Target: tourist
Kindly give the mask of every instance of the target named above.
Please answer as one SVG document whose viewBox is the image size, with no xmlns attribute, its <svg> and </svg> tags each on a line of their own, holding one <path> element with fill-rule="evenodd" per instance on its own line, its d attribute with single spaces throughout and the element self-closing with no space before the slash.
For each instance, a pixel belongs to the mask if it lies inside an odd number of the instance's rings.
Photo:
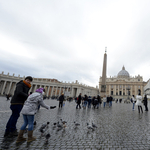
<svg viewBox="0 0 150 150">
<path fill-rule="evenodd" d="M 111 95 L 109 98 L 109 107 L 113 106 L 112 105 L 112 103 L 113 99 Z"/>
<path fill-rule="evenodd" d="M 148 102 L 147 99 L 147 95 L 144 96 L 144 101 L 145 111 L 148 111 L 148 107 L 147 106 Z"/>
<path fill-rule="evenodd" d="M 103 103 L 104 109 L 107 101 L 106 95 L 104 95 L 103 99 Z"/>
<path fill-rule="evenodd" d="M 132 100 L 133 106 L 132 110 L 134 110 L 135 105 L 136 101 L 135 97 L 136 96 L 132 95 Z"/>
<path fill-rule="evenodd" d="M 140 93 L 140 89 L 139 92 L 137 96 L 136 97 L 137 100 L 136 105 L 138 106 L 138 110 L 140 114 L 140 109 L 143 114 L 142 103 L 142 97 Z"/>
<path fill-rule="evenodd" d="M 31 87 L 31 83 L 33 79 L 31 76 L 27 76 L 24 80 L 19 81 L 16 85 L 16 88 L 13 96 L 11 100 L 11 103 L 10 108 L 12 112 L 12 113 L 7 123 L 6 128 L 4 135 L 4 137 L 9 136 L 7 135 L 11 136 L 9 137 L 18 136 L 18 133 L 16 128 L 16 124 L 18 119 L 20 115 L 20 113 L 23 107 L 23 105 L 28 96 L 28 93 Z"/>
<path fill-rule="evenodd" d="M 51 106 L 51 107 L 47 105 L 43 102 L 43 97 L 45 89 L 41 88 L 37 89 L 35 93 L 31 94 L 25 102 L 25 103 L 21 112 L 23 115 L 24 122 L 21 128 L 20 129 L 16 143 L 18 143 L 26 140 L 27 139 L 23 137 L 24 132 L 28 124 L 28 138 L 27 142 L 30 142 L 36 140 L 35 136 L 34 138 L 33 135 L 33 130 L 34 116 L 37 112 L 38 110 L 38 106 L 39 104 L 43 107 L 47 109 L 52 109 L 56 107 L 57 106 Z"/>
<path fill-rule="evenodd" d="M 78 109 L 78 105 L 81 110 L 81 105 L 80 107 L 82 97 L 81 96 L 81 92 L 78 97 L 77 102 L 76 109 Z"/>
<path fill-rule="evenodd" d="M 97 107 L 98 110 L 99 106 L 100 104 L 101 106 L 101 98 L 98 94 L 97 97 L 98 102 Z"/>
<path fill-rule="evenodd" d="M 107 105 L 109 105 L 110 99 L 109 94 L 106 99 L 107 99 Z"/>
<path fill-rule="evenodd" d="M 84 103 L 83 108 L 85 109 L 87 105 L 88 101 L 88 98 L 86 94 L 84 98 Z"/>
<path fill-rule="evenodd" d="M 88 98 L 88 108 L 91 108 L 91 105 L 92 99 L 90 95 Z"/>
<path fill-rule="evenodd" d="M 63 92 L 59 98 L 59 109 L 61 107 L 62 109 L 64 98 L 64 94 Z"/>
<path fill-rule="evenodd" d="M 11 99 L 8 98 L 10 98 L 10 94 L 6 94 L 7 101 Z"/>
<path fill-rule="evenodd" d="M 94 95 L 92 102 L 94 110 L 98 104 L 98 100 Z"/>
</svg>

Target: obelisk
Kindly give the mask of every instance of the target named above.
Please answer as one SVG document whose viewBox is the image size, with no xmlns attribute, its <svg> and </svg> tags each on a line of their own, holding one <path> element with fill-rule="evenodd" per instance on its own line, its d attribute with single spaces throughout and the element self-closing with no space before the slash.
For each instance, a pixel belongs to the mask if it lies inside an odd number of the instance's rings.
<svg viewBox="0 0 150 150">
<path fill-rule="evenodd" d="M 107 56 L 106 51 L 107 53 L 107 47 L 105 47 L 105 52 L 104 56 L 103 65 L 102 78 L 101 91 L 101 96 L 104 96 L 106 93 L 106 78 L 107 64 Z"/>
</svg>

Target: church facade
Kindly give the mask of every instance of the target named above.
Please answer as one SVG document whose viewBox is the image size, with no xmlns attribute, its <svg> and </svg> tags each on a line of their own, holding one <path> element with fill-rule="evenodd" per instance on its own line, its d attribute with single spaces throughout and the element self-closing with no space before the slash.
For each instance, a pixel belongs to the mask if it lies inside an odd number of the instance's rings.
<svg viewBox="0 0 150 150">
<path fill-rule="evenodd" d="M 120 70 L 117 76 L 111 77 L 106 77 L 106 90 L 105 92 L 107 96 L 110 95 L 114 98 L 123 99 L 127 99 L 132 97 L 132 95 L 137 95 L 139 90 L 141 91 L 141 95 L 145 94 L 144 93 L 144 87 L 147 83 L 143 81 L 143 77 L 139 75 L 134 77 L 131 77 L 128 72 L 129 71 L 126 71 L 124 66 L 123 66 L 121 72 Z M 99 92 L 101 96 L 102 78 L 102 77 L 100 77 L 99 82 Z"/>
</svg>

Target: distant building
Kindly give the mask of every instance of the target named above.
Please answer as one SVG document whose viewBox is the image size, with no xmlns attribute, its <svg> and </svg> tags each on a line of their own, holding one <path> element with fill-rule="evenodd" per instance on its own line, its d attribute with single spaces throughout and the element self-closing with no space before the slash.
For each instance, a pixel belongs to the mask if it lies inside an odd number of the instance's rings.
<svg viewBox="0 0 150 150">
<path fill-rule="evenodd" d="M 132 95 L 136 95 L 138 94 L 138 90 L 142 91 L 141 92 L 141 95 L 145 94 L 144 93 L 144 87 L 146 84 L 147 83 L 143 81 L 143 77 L 139 75 L 134 77 L 131 77 L 128 72 L 129 71 L 126 71 L 124 66 L 123 65 L 121 72 L 120 70 L 118 74 L 117 75 L 117 76 L 106 78 L 106 95 L 111 95 L 115 98 L 119 98 L 118 99 L 122 98 L 127 99 L 129 94 L 130 99 Z M 102 77 L 100 77 L 99 82 L 99 91 L 101 94 Z"/>
<path fill-rule="evenodd" d="M 144 88 L 145 95 L 146 93 L 150 98 L 150 78 L 149 80 Z"/>
<path fill-rule="evenodd" d="M 70 83 L 68 82 L 61 82 L 56 79 L 42 78 L 33 78 L 32 86 L 29 92 L 35 92 L 36 89 L 40 87 L 42 87 L 46 89 L 46 96 L 52 97 L 53 96 L 60 96 L 62 92 L 63 93 L 67 96 L 73 97 L 77 97 L 81 92 L 82 94 L 83 95 L 94 96 L 98 95 L 99 89 L 98 91 L 98 87 L 95 88 L 95 87 L 88 86 L 84 84 L 79 83 L 78 81 Z M 14 75 L 4 74 L 4 72 L 3 71 L 0 75 L 0 95 L 10 94 L 12 95 L 14 94 L 15 86 L 16 88 L 16 83 L 20 81 L 25 79 L 25 75 L 24 77 L 20 77 L 20 75 L 16 76 Z"/>
</svg>

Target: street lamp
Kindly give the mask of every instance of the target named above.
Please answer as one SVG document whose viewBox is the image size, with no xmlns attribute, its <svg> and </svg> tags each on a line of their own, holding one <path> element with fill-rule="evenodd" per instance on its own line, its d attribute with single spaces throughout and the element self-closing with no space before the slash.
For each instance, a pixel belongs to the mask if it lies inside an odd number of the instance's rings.
<svg viewBox="0 0 150 150">
<path fill-rule="evenodd" d="M 130 86 L 129 86 L 126 88 L 128 92 L 128 96 L 127 100 L 130 100 L 129 97 Z"/>
</svg>

